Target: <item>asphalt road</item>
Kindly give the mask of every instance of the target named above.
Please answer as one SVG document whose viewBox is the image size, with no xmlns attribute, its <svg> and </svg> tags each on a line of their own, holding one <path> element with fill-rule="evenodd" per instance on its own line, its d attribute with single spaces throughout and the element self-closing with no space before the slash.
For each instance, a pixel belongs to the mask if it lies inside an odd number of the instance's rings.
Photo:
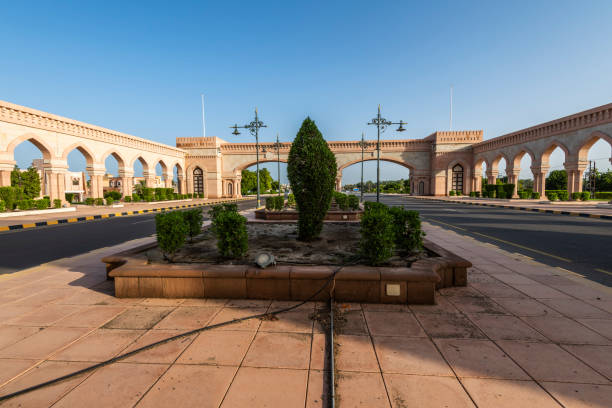
<svg viewBox="0 0 612 408">
<path fill-rule="evenodd" d="M 13 272 L 55 260 L 80 254 L 93 250 L 119 244 L 126 241 L 149 236 L 155 233 L 155 213 L 134 216 L 111 218 L 93 221 L 65 224 L 22 230 L 17 230 L 0 233 L 0 275 Z M 255 207 L 255 200 L 241 201 L 238 205 L 241 210 Z M 204 207 L 204 215 L 206 220 L 208 207 Z"/>
<path fill-rule="evenodd" d="M 545 264 L 569 270 L 582 275 L 586 278 L 612 287 L 612 221 L 599 219 L 560 215 L 536 213 L 516 210 L 432 201 L 395 196 L 383 196 L 380 200 L 389 205 L 402 205 L 407 209 L 419 211 L 423 220 L 458 233 L 468 235 L 480 241 L 491 243 L 505 250 L 525 255 Z M 376 196 L 366 196 L 366 201 L 374 201 Z"/>
</svg>

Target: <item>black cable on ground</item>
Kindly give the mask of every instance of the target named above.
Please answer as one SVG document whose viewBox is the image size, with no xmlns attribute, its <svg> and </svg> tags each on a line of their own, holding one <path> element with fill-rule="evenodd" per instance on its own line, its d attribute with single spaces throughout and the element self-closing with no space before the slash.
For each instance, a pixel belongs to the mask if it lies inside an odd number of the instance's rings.
<svg viewBox="0 0 612 408">
<path fill-rule="evenodd" d="M 334 308 L 333 293 L 331 293 L 329 301 L 330 313 L 330 328 L 329 332 L 330 340 L 330 385 L 330 407 L 335 408 L 335 398 L 336 400 L 335 391 L 335 358 L 334 351 L 335 347 L 334 342 Z"/>
<path fill-rule="evenodd" d="M 336 268 L 322 287 L 306 299 L 292 306 L 274 311 L 252 315 L 199 328 L 167 338 L 110 359 L 68 374 L 26 388 L 6 395 L 0 396 L 0 402 L 40 389 L 97 369 L 129 357 L 141 352 L 174 340 L 194 334 L 237 323 L 256 318 L 262 318 L 268 316 L 287 312 L 297 308 L 314 299 L 332 282 L 336 275 L 345 264 Z M 332 374 L 333 372 L 333 359 L 332 361 Z M 333 318 L 332 320 L 332 331 L 333 329 Z M 332 354 L 333 352 L 333 343 L 332 345 Z"/>
</svg>

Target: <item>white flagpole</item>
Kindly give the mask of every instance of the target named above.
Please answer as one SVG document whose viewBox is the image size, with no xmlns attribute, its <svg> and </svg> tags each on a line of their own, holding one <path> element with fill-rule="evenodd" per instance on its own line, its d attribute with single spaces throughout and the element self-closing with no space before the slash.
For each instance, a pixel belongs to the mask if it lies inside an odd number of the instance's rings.
<svg viewBox="0 0 612 408">
<path fill-rule="evenodd" d="M 453 131 L 452 130 L 452 123 L 453 105 L 453 87 L 451 84 L 450 91 L 450 113 L 449 126 L 449 130 Z"/>
<path fill-rule="evenodd" d="M 205 121 L 204 102 L 204 96 L 205 95 L 201 94 L 202 113 L 202 125 L 203 127 L 202 132 L 202 136 L 205 137 L 206 137 L 205 125 Z"/>
</svg>

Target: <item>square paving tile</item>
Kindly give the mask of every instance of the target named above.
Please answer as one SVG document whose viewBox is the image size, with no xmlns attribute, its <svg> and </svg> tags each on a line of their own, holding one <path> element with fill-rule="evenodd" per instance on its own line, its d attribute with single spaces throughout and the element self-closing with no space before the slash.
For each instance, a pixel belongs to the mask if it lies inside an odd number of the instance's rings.
<svg viewBox="0 0 612 408">
<path fill-rule="evenodd" d="M 173 363 L 182 351 L 191 344 L 196 335 L 182 337 L 140 352 L 123 360 L 124 362 L 168 364 Z M 183 333 L 183 330 L 149 330 L 137 339 L 121 352 L 123 354 L 171 337 Z"/>
<path fill-rule="evenodd" d="M 503 315 L 508 313 L 505 309 L 487 297 L 453 297 L 449 299 L 459 311 L 467 314 L 472 313 L 495 314 Z"/>
<path fill-rule="evenodd" d="M 0 322 L 4 323 L 35 311 L 40 309 L 40 306 L 36 306 L 20 305 L 8 304 L 10 305 L 3 305 L 0 309 Z"/>
<path fill-rule="evenodd" d="M 121 363 L 116 363 L 102 368 L 94 373 L 55 404 L 54 407 L 64 407 L 68 408 L 79 407 L 122 407 L 133 406 L 166 370 L 168 365 Z"/>
<path fill-rule="evenodd" d="M 581 300 L 575 299 L 549 299 L 545 300 L 542 300 L 542 302 L 566 316 L 572 318 L 607 318 L 612 322 L 612 315 Z"/>
<path fill-rule="evenodd" d="M 243 362 L 243 366 L 258 367 L 281 368 L 308 369 L 310 356 L 311 342 L 311 335 L 299 333 L 274 333 L 258 332 Z"/>
<path fill-rule="evenodd" d="M 581 345 L 563 345 L 562 347 L 609 379 L 612 380 L 612 346 Z"/>
<path fill-rule="evenodd" d="M 126 348 L 131 343 L 139 337 L 143 335 L 145 331 L 133 330 L 105 329 L 99 329 L 81 339 L 66 348 L 53 355 L 51 360 L 60 361 L 83 361 L 100 362 L 112 358 Z"/>
<path fill-rule="evenodd" d="M 177 307 L 158 323 L 154 327 L 154 329 L 170 329 L 191 330 L 206 326 L 211 319 L 219 310 L 219 308 L 213 307 Z"/>
<path fill-rule="evenodd" d="M 246 299 L 230 299 L 225 305 L 226 307 L 247 308 L 266 308 L 266 309 L 270 306 L 271 302 L 270 300 Z"/>
<path fill-rule="evenodd" d="M 494 340 L 513 340 L 540 341 L 544 342 L 548 341 L 545 337 L 515 316 L 499 316 L 475 314 L 469 316 L 472 321 L 489 337 Z"/>
<path fill-rule="evenodd" d="M 470 284 L 480 292 L 489 297 L 512 298 L 525 298 L 524 294 L 503 283 L 477 283 L 479 282 Z"/>
<path fill-rule="evenodd" d="M 308 370 L 277 369 L 265 368 L 241 367 L 238 372 L 221 406 L 223 408 L 268 407 L 303 408 L 305 403 L 308 374 Z"/>
<path fill-rule="evenodd" d="M 429 338 L 387 337 L 373 337 L 376 352 L 381 368 L 384 373 L 412 374 L 426 375 L 447 376 L 455 376 L 448 365 Z"/>
<path fill-rule="evenodd" d="M 146 307 L 136 306 L 125 311 L 117 316 L 112 320 L 105 324 L 104 328 L 115 329 L 149 329 L 153 327 L 171 312 L 175 308 L 169 307 L 145 306 Z"/>
<path fill-rule="evenodd" d="M 257 314 L 265 313 L 268 310 L 265 308 L 223 308 L 213 319 L 208 325 L 212 325 L 245 317 Z M 213 330 L 227 330 L 229 331 L 238 330 L 257 331 L 262 321 L 258 318 L 255 318 L 237 323 L 226 325 Z"/>
<path fill-rule="evenodd" d="M 529 380 L 528 375 L 518 366 L 501 350 L 491 341 L 487 340 L 465 339 L 437 339 L 436 343 L 444 356 L 456 372 L 458 377 L 488 378 L 522 380 Z"/>
<path fill-rule="evenodd" d="M 0 384 L 5 382 L 33 366 L 37 364 L 37 360 L 15 359 L 0 359 L 0 367 L 2 368 L 0 371 Z"/>
<path fill-rule="evenodd" d="M 0 326 L 0 349 L 11 345 L 42 330 L 42 327 L 31 327 L 9 326 Z"/>
<path fill-rule="evenodd" d="M 571 383 L 546 382 L 541 385 L 563 404 L 568 408 L 609 408 L 612 400 L 612 385 L 573 384 Z"/>
<path fill-rule="evenodd" d="M 483 297 L 484 295 L 472 287 L 470 285 L 466 287 L 451 287 L 440 289 L 438 293 L 443 296 L 448 297 Z"/>
<path fill-rule="evenodd" d="M 67 345 L 81 336 L 88 332 L 88 329 L 82 328 L 64 328 L 48 327 L 10 346 L 3 348 L 0 352 L 0 358 L 13 358 L 36 359 L 48 358 L 49 354 Z"/>
<path fill-rule="evenodd" d="M 365 312 L 365 316 L 368 328 L 371 334 L 375 336 L 399 336 L 424 337 L 425 333 L 415 318 L 412 313 L 398 312 Z"/>
<path fill-rule="evenodd" d="M 523 293 L 527 296 L 537 299 L 570 299 L 570 296 L 551 287 L 545 285 L 539 284 L 529 284 L 525 285 L 521 284 L 514 284 L 510 286 L 512 286 L 516 289 Z"/>
<path fill-rule="evenodd" d="M 367 408 L 390 407 L 389 401 L 382 378 L 381 373 L 349 372 L 339 372 L 337 375 L 337 386 L 336 390 L 337 398 L 337 406 L 342 407 L 362 407 Z"/>
<path fill-rule="evenodd" d="M 442 407 L 463 408 L 475 407 L 469 397 L 455 377 L 448 377 L 424 376 L 395 374 L 383 373 L 393 408 L 417 407 L 422 408 L 438 408 Z"/>
<path fill-rule="evenodd" d="M 340 334 L 367 335 L 368 333 L 367 327 L 364 315 L 361 310 L 351 310 L 340 315 L 338 321 L 335 322 L 335 328 L 337 333 Z"/>
<path fill-rule="evenodd" d="M 260 331 L 279 332 L 306 333 L 312 333 L 313 321 L 311 317 L 313 312 L 308 310 L 302 310 L 300 311 L 281 313 L 273 316 L 269 319 L 263 320 L 259 329 Z"/>
<path fill-rule="evenodd" d="M 525 370 L 537 381 L 549 381 L 578 382 L 598 384 L 608 383 L 608 380 L 590 368 L 557 345 L 548 343 L 530 343 L 514 341 L 501 341 L 497 343 L 509 355 Z"/>
<path fill-rule="evenodd" d="M 408 305 L 409 309 L 416 313 L 433 313 L 437 314 L 460 313 L 458 309 L 449 301 L 450 297 L 436 296 L 436 305 Z"/>
<path fill-rule="evenodd" d="M 612 342 L 595 332 L 588 329 L 576 321 L 563 317 L 525 317 L 524 320 L 554 342 L 566 344 L 589 344 L 610 345 Z"/>
<path fill-rule="evenodd" d="M 309 375 L 306 402 L 306 408 L 325 408 L 329 407 L 330 403 L 329 399 L 330 395 L 329 391 L 330 387 L 329 383 L 330 377 L 329 372 L 317 370 L 311 370 Z"/>
<path fill-rule="evenodd" d="M 529 298 L 518 299 L 514 298 L 491 298 L 491 300 L 499 304 L 508 311 L 508 312 L 517 316 L 561 316 L 561 314 L 537 300 Z"/>
<path fill-rule="evenodd" d="M 238 367 L 182 365 L 176 364 L 171 367 L 150 390 L 136 407 L 203 407 L 217 408 L 222 401 Z"/>
<path fill-rule="evenodd" d="M 62 327 L 89 327 L 93 328 L 98 327 L 106 323 L 126 309 L 124 306 L 105 306 L 96 305 L 92 306 L 88 306 L 73 314 L 59 320 L 54 323 L 53 326 Z M 61 307 L 65 307 L 69 305 L 64 305 Z"/>
<path fill-rule="evenodd" d="M 533 381 L 502 380 L 494 379 L 486 379 L 466 378 L 461 381 L 479 408 L 509 408 L 526 407 L 549 408 L 557 408 L 562 407 Z"/>
<path fill-rule="evenodd" d="M 326 334 L 320 333 L 314 333 L 312 343 L 310 365 L 310 369 L 323 370 L 330 370 L 329 352 L 329 348 L 326 344 L 327 340 L 326 338 Z"/>
<path fill-rule="evenodd" d="M 609 339 L 612 339 L 612 318 L 601 319 L 593 318 L 582 318 L 577 320 L 594 331 Z"/>
<path fill-rule="evenodd" d="M 47 326 L 51 325 L 55 322 L 82 309 L 82 306 L 74 305 L 56 305 L 50 304 L 40 309 L 19 317 L 10 321 L 10 324 L 21 326 Z"/>
<path fill-rule="evenodd" d="M 335 350 L 335 365 L 338 370 L 370 372 L 380 372 L 374 349 L 369 336 L 338 335 L 334 337 L 336 345 Z"/>
<path fill-rule="evenodd" d="M 427 333 L 434 338 L 483 338 L 485 337 L 481 330 L 476 326 L 466 317 L 460 314 L 438 314 L 416 313 L 417 318 Z"/>
<path fill-rule="evenodd" d="M 177 362 L 183 364 L 203 364 L 218 365 L 239 366 L 252 342 L 256 332 L 246 331 L 221 331 L 213 330 L 200 333 L 197 338 L 193 341 L 181 356 Z"/>
</svg>

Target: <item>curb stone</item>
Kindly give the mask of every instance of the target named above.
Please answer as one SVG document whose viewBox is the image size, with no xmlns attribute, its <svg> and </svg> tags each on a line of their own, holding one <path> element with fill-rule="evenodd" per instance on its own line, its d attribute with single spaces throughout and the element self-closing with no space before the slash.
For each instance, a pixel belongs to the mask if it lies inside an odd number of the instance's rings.
<svg viewBox="0 0 612 408">
<path fill-rule="evenodd" d="M 148 213 L 153 213 L 185 208 L 202 207 L 216 204 L 249 200 L 250 198 L 243 198 L 241 199 L 233 199 L 221 200 L 210 202 L 157 208 L 122 212 L 94 215 L 79 217 L 29 223 L 17 224 L 6 226 L 0 226 L 0 232 L 10 231 L 40 227 L 62 224 L 81 222 L 91 221 L 103 219 L 119 217 L 137 215 Z"/>
</svg>

